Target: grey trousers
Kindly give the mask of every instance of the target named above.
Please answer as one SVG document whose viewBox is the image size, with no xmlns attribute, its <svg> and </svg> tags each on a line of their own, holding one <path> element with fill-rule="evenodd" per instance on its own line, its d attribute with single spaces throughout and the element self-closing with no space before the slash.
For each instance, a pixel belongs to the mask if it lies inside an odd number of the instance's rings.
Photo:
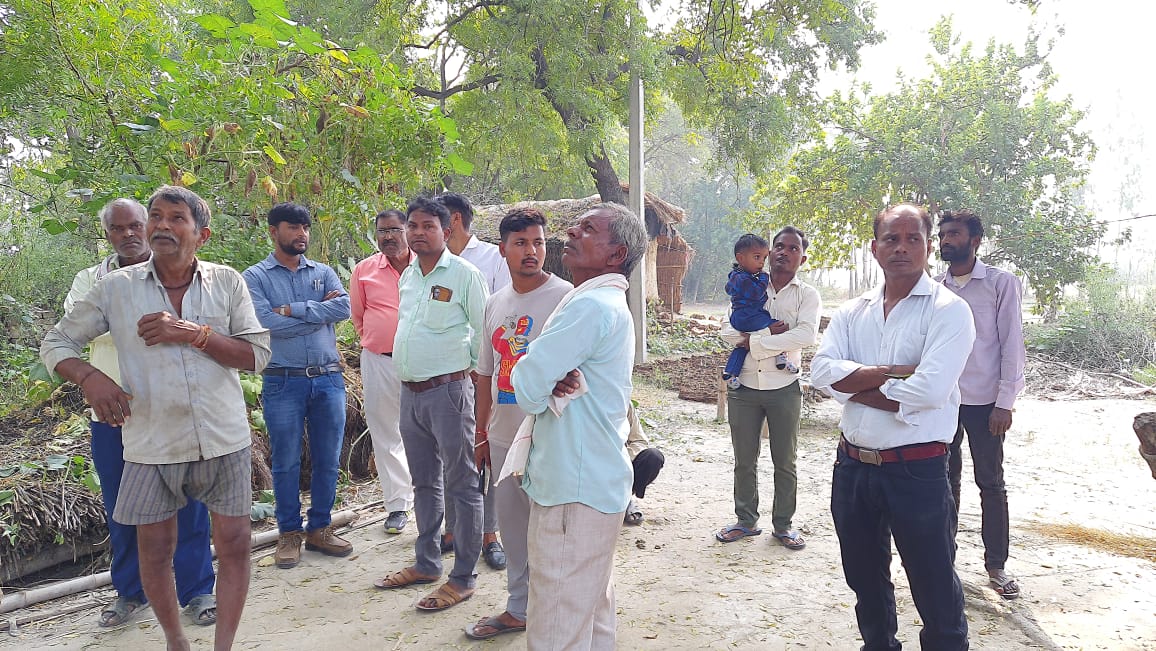
<svg viewBox="0 0 1156 651">
<path fill-rule="evenodd" d="M 419 533 L 415 547 L 415 569 L 422 574 L 441 576 L 442 568 L 439 535 L 443 522 L 445 501 L 454 501 L 459 516 L 453 529 L 455 561 L 449 577 L 457 586 L 473 588 L 476 581 L 475 567 L 480 554 L 482 535 L 482 496 L 479 490 L 479 476 L 473 456 L 474 402 L 472 382 L 467 378 L 418 393 L 402 386 L 400 428 L 414 489 L 414 509 Z"/>
<path fill-rule="evenodd" d="M 483 498 L 483 533 L 495 533 L 499 531 L 500 516 L 495 503 L 495 487 L 493 483 L 500 468 L 494 465 L 493 471 L 490 475 L 490 485 L 488 493 Z M 445 504 L 445 527 L 447 531 L 453 531 L 456 521 L 456 511 L 452 501 Z"/>
<path fill-rule="evenodd" d="M 520 477 L 510 477 L 495 486 L 491 492 L 503 527 L 502 536 L 507 559 L 506 569 L 508 597 L 506 611 L 520 620 L 526 621 L 528 597 L 529 571 L 527 541 L 530 499 L 522 488 Z M 497 475 L 505 462 L 510 448 L 490 439 L 490 450 L 493 475 Z"/>
<path fill-rule="evenodd" d="M 535 533 L 528 541 L 531 567 L 530 594 L 526 642 L 527 651 L 613 651 L 616 647 L 616 614 L 613 572 L 615 549 L 625 512 L 606 514 L 578 502 L 546 507 L 531 501 L 529 526 Z"/>
<path fill-rule="evenodd" d="M 757 526 L 759 518 L 758 461 L 761 451 L 761 429 L 764 421 L 768 424 L 771 459 L 773 465 L 774 497 L 772 508 L 772 525 L 776 531 L 790 530 L 796 507 L 797 480 L 796 467 L 797 441 L 801 411 L 801 387 L 796 381 L 777 390 L 756 390 L 743 386 L 728 391 L 728 406 L 730 426 L 735 459 L 734 472 L 734 489 L 735 511 L 739 524 L 753 528 Z"/>
</svg>

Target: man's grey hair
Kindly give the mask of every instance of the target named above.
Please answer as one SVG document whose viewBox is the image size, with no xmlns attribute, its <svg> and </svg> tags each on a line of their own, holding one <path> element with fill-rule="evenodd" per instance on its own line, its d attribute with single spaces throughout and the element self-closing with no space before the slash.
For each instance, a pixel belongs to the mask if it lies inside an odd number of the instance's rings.
<svg viewBox="0 0 1156 651">
<path fill-rule="evenodd" d="M 591 211 L 603 211 L 611 213 L 612 219 L 609 223 L 608 229 L 611 245 L 626 245 L 627 252 L 622 264 L 621 269 L 624 275 L 629 276 L 646 251 L 648 238 L 642 222 L 634 213 L 625 206 L 615 203 L 601 203 L 592 207 Z"/>
<path fill-rule="evenodd" d="M 143 221 L 147 221 L 147 209 L 136 200 L 127 198 L 117 198 L 109 202 L 102 207 L 98 213 L 98 217 L 103 229 L 106 233 L 110 230 L 112 214 L 117 207 L 123 207 L 134 212 Z"/>
<path fill-rule="evenodd" d="M 207 202 L 196 193 L 184 187 L 167 185 L 162 185 L 148 199 L 147 206 L 150 211 L 154 202 L 159 199 L 172 203 L 183 203 L 189 208 L 198 230 L 209 226 L 211 212 Z"/>
</svg>

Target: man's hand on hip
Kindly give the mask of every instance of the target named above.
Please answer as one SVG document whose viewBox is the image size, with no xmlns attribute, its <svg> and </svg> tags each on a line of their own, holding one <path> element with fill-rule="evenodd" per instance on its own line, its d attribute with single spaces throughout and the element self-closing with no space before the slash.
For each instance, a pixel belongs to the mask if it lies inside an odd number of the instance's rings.
<svg viewBox="0 0 1156 651">
<path fill-rule="evenodd" d="M 191 344 L 196 338 L 201 326 L 192 322 L 176 318 L 166 311 L 143 315 L 138 322 L 138 335 L 150 346 L 164 343 Z"/>
</svg>

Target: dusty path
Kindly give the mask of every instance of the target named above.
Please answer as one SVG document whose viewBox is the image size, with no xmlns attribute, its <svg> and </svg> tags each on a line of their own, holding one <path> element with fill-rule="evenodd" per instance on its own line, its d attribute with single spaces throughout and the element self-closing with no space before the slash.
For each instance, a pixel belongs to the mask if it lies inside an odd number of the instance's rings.
<svg viewBox="0 0 1156 651">
<path fill-rule="evenodd" d="M 836 413 L 828 400 L 806 420 L 799 453 L 800 498 L 796 524 L 807 533 L 809 545 L 803 552 L 787 552 L 767 535 L 726 545 L 713 541 L 712 531 L 732 520 L 729 435 L 725 425 L 713 423 L 714 407 L 674 399 L 674 392 L 644 388 L 635 393 L 654 439 L 667 453 L 668 465 L 644 502 L 645 524 L 621 531 L 616 562 L 620 649 L 857 649 L 859 644 L 852 611 L 853 596 L 843 581 L 835 536 L 827 508 Z M 1132 650 L 1156 649 L 1156 564 L 1050 539 L 1031 528 L 1032 523 L 1071 523 L 1156 538 L 1156 484 L 1137 455 L 1129 423 L 1136 412 L 1156 410 L 1156 403 L 1135 401 L 1050 402 L 1022 400 L 1007 455 L 1013 534 L 1010 570 L 1021 578 L 1025 595 L 1016 603 L 1001 602 L 984 584 L 977 490 L 965 482 L 958 570 L 967 587 L 973 649 L 999 651 L 1048 648 Z M 524 639 L 516 634 L 485 643 L 472 643 L 460 633 L 467 624 L 504 607 L 504 573 L 480 569 L 479 590 L 471 600 L 444 613 L 418 613 L 412 606 L 425 590 L 376 591 L 370 585 L 374 577 L 411 561 L 414 530 L 388 539 L 377 524 L 349 533 L 358 551 L 348 559 L 334 560 L 306 552 L 301 566 L 292 570 L 256 566 L 237 649 L 525 649 Z M 95 627 L 96 608 L 0 636 L 0 647 L 27 649 L 161 648 L 164 639 L 149 611 L 118 631 Z M 894 569 L 900 613 L 900 637 L 910 649 L 917 648 L 918 619 L 897 557 Z M 187 626 L 195 649 L 211 648 L 211 630 Z M 769 501 L 769 465 L 763 464 L 763 501 Z"/>
</svg>

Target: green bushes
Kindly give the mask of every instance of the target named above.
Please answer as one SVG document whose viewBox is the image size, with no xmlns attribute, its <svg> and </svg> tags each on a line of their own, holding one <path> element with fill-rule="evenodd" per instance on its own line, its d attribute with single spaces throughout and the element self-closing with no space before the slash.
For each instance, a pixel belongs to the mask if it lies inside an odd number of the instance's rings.
<svg viewBox="0 0 1156 651">
<path fill-rule="evenodd" d="M 1075 366 L 1104 371 L 1143 369 L 1156 363 L 1156 288 L 1128 286 L 1109 269 L 1100 268 L 1089 271 L 1085 281 L 1080 284 L 1078 295 L 1065 301 L 1062 312 L 1054 322 L 1030 326 L 1026 331 L 1029 351 L 1041 352 Z"/>
</svg>

